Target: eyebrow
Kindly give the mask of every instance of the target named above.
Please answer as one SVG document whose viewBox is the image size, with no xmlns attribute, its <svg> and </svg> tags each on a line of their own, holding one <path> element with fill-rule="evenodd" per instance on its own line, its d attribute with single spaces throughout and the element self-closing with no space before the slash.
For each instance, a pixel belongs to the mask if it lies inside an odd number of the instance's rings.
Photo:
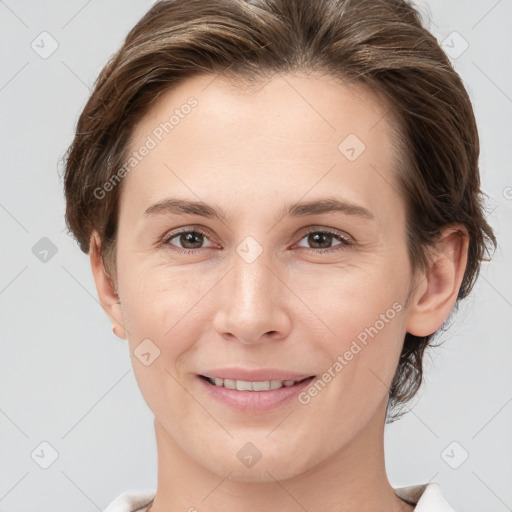
<svg viewBox="0 0 512 512">
<path fill-rule="evenodd" d="M 283 207 L 274 220 L 276 223 L 282 218 L 289 216 L 294 217 L 301 217 L 326 213 L 340 212 L 370 220 L 375 220 L 374 215 L 368 210 L 362 206 L 347 201 L 332 197 L 328 197 L 322 199 L 292 204 L 287 204 Z M 201 201 L 195 201 L 176 198 L 166 198 L 152 205 L 145 210 L 145 215 L 148 216 L 160 214 L 195 215 L 210 218 L 215 218 L 225 222 L 229 221 L 228 216 L 219 208 L 205 203 Z"/>
</svg>

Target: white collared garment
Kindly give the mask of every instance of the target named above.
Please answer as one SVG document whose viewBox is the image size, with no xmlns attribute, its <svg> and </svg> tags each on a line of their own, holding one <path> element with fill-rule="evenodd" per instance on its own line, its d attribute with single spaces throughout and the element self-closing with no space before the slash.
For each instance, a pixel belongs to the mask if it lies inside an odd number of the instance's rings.
<svg viewBox="0 0 512 512">
<path fill-rule="evenodd" d="M 445 499 L 438 483 L 429 483 L 404 487 L 394 488 L 395 493 L 401 498 L 415 505 L 414 512 L 455 512 Z M 145 512 L 155 495 L 155 491 L 126 491 L 113 500 L 103 512 Z"/>
</svg>

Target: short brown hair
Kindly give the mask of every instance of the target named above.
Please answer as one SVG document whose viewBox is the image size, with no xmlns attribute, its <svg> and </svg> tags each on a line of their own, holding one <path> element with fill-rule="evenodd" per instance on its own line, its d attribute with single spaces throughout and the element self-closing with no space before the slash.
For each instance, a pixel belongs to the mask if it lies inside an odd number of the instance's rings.
<svg viewBox="0 0 512 512">
<path fill-rule="evenodd" d="M 427 248 L 434 246 L 442 227 L 451 223 L 462 223 L 469 233 L 468 261 L 456 304 L 471 291 L 490 241 L 496 247 L 493 231 L 485 219 L 478 165 L 479 139 L 471 102 L 461 80 L 434 37 L 423 26 L 418 12 L 405 0 L 165 0 L 156 2 L 128 34 L 122 46 L 100 73 L 91 96 L 78 120 L 75 137 L 65 157 L 66 223 L 83 252 L 88 253 L 92 231 L 96 229 L 101 239 L 101 252 L 106 269 L 114 276 L 118 208 L 122 182 L 100 201 L 93 192 L 110 180 L 126 160 L 131 136 L 136 125 L 158 96 L 187 78 L 206 73 L 224 74 L 236 81 L 250 83 L 277 73 L 301 71 L 317 71 L 348 81 L 369 85 L 375 92 L 388 97 L 400 134 L 399 148 L 403 164 L 398 175 L 399 187 L 407 208 L 407 239 L 409 256 L 413 270 L 428 268 Z M 391 407 L 402 405 L 415 395 L 421 385 L 423 353 L 435 334 L 419 338 L 407 332 L 397 370 L 389 394 Z"/>
</svg>

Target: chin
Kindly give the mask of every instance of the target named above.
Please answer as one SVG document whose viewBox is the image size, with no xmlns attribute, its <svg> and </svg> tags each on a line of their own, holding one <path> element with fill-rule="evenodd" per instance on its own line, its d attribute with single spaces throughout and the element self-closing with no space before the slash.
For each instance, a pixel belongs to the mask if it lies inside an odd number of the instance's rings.
<svg viewBox="0 0 512 512">
<path fill-rule="evenodd" d="M 289 463 L 287 464 L 283 464 L 282 468 L 266 468 L 263 466 L 258 469 L 254 468 L 246 470 L 232 470 L 226 480 L 248 483 L 270 483 L 274 484 L 277 481 L 286 480 L 293 477 L 297 474 L 296 467 L 292 473 L 291 471 L 283 466 L 289 465 Z"/>
<path fill-rule="evenodd" d="M 303 471 L 307 470 L 307 468 L 301 468 L 300 462 L 296 460 L 297 456 L 296 452 L 292 451 L 287 453 L 282 452 L 267 456 L 263 453 L 260 459 L 255 462 L 251 467 L 244 467 L 244 463 L 236 456 L 232 463 L 227 461 L 225 455 L 215 466 L 215 473 L 221 473 L 222 478 L 228 475 L 227 479 L 232 481 L 252 483 L 275 483 L 276 480 L 280 481 L 292 478 Z"/>
</svg>

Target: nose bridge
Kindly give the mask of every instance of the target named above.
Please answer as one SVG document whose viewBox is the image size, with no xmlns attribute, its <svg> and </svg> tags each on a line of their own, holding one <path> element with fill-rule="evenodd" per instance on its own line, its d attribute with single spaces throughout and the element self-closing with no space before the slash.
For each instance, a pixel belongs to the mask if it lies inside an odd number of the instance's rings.
<svg viewBox="0 0 512 512">
<path fill-rule="evenodd" d="M 233 283 L 233 297 L 234 303 L 230 304 L 232 308 L 237 309 L 244 315 L 250 315 L 255 312 L 257 308 L 261 311 L 270 307 L 270 292 L 273 286 L 274 275 L 270 270 L 269 265 L 271 265 L 269 254 L 262 246 L 252 239 L 246 239 L 236 248 L 236 254 L 233 259 L 233 269 L 231 273 L 231 279 Z"/>
<path fill-rule="evenodd" d="M 237 248 L 232 260 L 232 268 L 224 281 L 222 291 L 225 299 L 221 301 L 223 311 L 218 311 L 216 326 L 221 334 L 230 333 L 246 342 L 256 341 L 267 332 L 283 331 L 284 327 L 285 312 L 279 302 L 283 292 L 279 289 L 280 281 L 272 270 L 271 259 L 267 251 L 253 240 L 245 240 Z"/>
</svg>

